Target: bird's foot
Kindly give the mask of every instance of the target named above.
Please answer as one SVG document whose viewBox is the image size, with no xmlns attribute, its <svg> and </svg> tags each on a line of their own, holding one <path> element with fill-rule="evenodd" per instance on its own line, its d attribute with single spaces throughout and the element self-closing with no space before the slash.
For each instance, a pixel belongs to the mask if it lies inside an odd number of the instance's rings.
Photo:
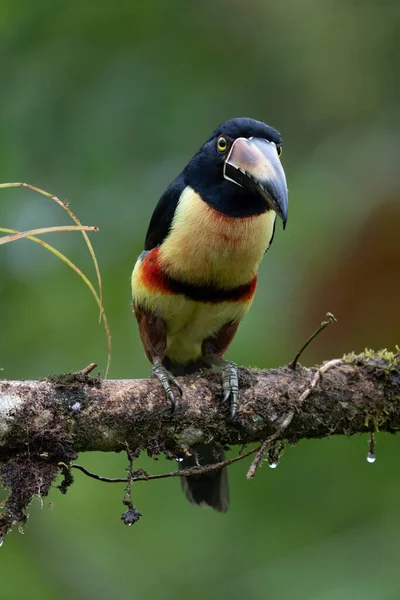
<svg viewBox="0 0 400 600">
<path fill-rule="evenodd" d="M 239 404 L 239 395 L 238 372 L 237 366 L 234 362 L 226 361 L 220 357 L 212 356 L 205 359 L 212 367 L 216 367 L 222 371 L 222 380 L 224 396 L 223 395 L 222 405 L 230 404 L 230 416 L 232 420 L 235 418 Z"/>
<path fill-rule="evenodd" d="M 235 417 L 239 404 L 239 393 L 238 374 L 237 365 L 232 362 L 224 361 L 222 368 L 222 378 L 224 395 L 222 404 L 230 403 L 230 414 L 232 421 Z"/>
<path fill-rule="evenodd" d="M 176 403 L 175 397 L 171 385 L 176 387 L 181 397 L 183 393 L 180 385 L 176 378 L 164 367 L 160 360 L 155 360 L 153 364 L 152 373 L 160 382 L 171 405 L 171 415 L 174 412 Z"/>
</svg>

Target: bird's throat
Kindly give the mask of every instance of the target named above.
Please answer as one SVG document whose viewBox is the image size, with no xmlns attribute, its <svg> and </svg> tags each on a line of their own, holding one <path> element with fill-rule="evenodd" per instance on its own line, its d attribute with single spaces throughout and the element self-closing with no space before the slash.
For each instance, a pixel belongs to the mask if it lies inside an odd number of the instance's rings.
<svg viewBox="0 0 400 600">
<path fill-rule="evenodd" d="M 275 214 L 269 211 L 259 215 L 241 218 L 230 217 L 219 212 L 210 206 L 191 188 L 187 187 L 181 196 L 169 234 L 159 249 L 159 265 L 170 277 L 197 285 L 212 285 L 224 289 L 230 289 L 250 283 L 256 275 L 260 261 L 272 237 L 275 218 Z"/>
</svg>

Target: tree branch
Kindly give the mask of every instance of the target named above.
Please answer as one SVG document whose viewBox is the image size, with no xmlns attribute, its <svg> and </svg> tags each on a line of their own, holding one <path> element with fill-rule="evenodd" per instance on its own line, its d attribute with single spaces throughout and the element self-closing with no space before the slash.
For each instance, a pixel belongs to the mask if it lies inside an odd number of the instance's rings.
<svg viewBox="0 0 400 600">
<path fill-rule="evenodd" d="M 394 432 L 400 427 L 400 353 L 381 352 L 347 356 L 314 368 L 299 367 L 296 371 L 286 368 L 265 371 L 240 369 L 240 403 L 237 420 L 230 422 L 227 409 L 220 407 L 222 394 L 219 373 L 207 372 L 181 378 L 183 394 L 172 417 L 161 387 L 155 379 L 133 380 L 104 380 L 89 377 L 83 372 L 50 377 L 44 381 L 0 381 L 0 458 L 8 458 L 29 449 L 31 453 L 58 453 L 60 444 L 68 443 L 74 452 L 123 450 L 127 446 L 154 454 L 165 451 L 183 455 L 192 444 L 211 440 L 222 445 L 246 444 L 264 439 L 273 434 L 288 412 L 294 411 L 294 417 L 283 434 L 291 444 L 303 438 L 318 438 L 339 434 L 351 435 L 376 429 Z M 324 373 L 330 363 L 333 367 Z"/>
<path fill-rule="evenodd" d="M 170 407 L 157 380 L 104 380 L 88 377 L 88 371 L 51 377 L 44 381 L 0 381 L 0 459 L 3 463 L 0 474 L 3 484 L 11 489 L 9 500 L 22 480 L 26 493 L 18 509 L 9 507 L 0 519 L 0 530 L 7 531 L 13 522 L 24 520 L 24 510 L 32 494 L 46 495 L 62 461 L 65 477 L 68 466 L 78 453 L 86 451 L 118 451 L 128 449 L 135 457 L 143 450 L 153 456 L 164 452 L 169 459 L 186 456 L 194 444 L 209 442 L 223 446 L 242 445 L 265 440 L 264 444 L 252 451 L 258 453 L 248 476 L 253 476 L 265 450 L 274 440 L 283 439 L 292 444 L 303 438 L 320 438 L 335 435 L 349 435 L 380 430 L 395 433 L 400 427 L 400 353 L 366 351 L 359 355 L 350 355 L 330 361 L 321 367 L 292 369 L 287 367 L 267 371 L 240 369 L 240 405 L 235 422 L 229 421 L 229 410 L 221 406 L 222 393 L 219 373 L 207 372 L 181 378 L 183 397 L 179 399 L 175 413 L 171 416 Z M 150 478 L 143 473 L 132 475 L 127 481 Z"/>
</svg>

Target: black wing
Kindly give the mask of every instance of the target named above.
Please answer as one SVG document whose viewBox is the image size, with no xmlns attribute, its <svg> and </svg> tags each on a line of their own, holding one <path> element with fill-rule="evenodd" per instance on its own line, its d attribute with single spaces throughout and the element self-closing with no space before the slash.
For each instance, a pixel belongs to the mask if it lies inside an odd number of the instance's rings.
<svg viewBox="0 0 400 600">
<path fill-rule="evenodd" d="M 161 244 L 168 235 L 179 199 L 186 186 L 182 173 L 173 181 L 164 193 L 159 200 L 151 218 L 145 241 L 145 250 L 148 251 Z"/>
</svg>

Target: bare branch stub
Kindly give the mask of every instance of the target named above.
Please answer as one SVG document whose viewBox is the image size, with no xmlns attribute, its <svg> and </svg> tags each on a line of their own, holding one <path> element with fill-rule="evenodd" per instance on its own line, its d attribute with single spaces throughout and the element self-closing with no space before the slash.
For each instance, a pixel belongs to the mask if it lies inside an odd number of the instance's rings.
<svg viewBox="0 0 400 600">
<path fill-rule="evenodd" d="M 299 360 L 301 356 L 306 349 L 316 338 L 319 334 L 331 324 L 335 323 L 338 321 L 332 313 L 329 312 L 326 314 L 327 320 L 322 322 L 315 332 L 309 337 L 300 349 L 292 361 L 288 365 L 289 368 L 295 370 Z"/>
</svg>

